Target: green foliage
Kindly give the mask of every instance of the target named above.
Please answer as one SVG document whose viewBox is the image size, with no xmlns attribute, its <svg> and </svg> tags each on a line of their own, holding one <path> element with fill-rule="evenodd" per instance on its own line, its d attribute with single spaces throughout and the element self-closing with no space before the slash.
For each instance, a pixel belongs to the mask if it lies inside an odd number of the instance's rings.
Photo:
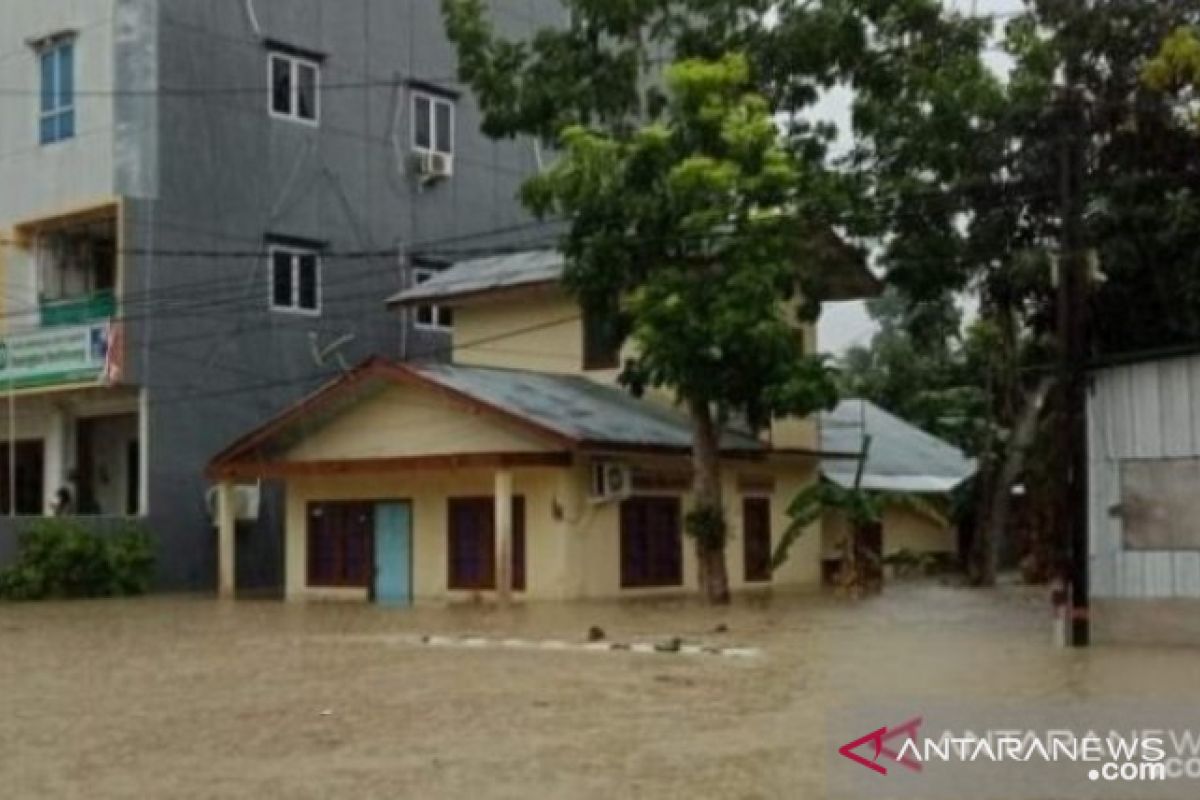
<svg viewBox="0 0 1200 800">
<path fill-rule="evenodd" d="M 828 511 L 841 511 L 853 527 L 859 527 L 880 522 L 887 497 L 858 488 L 845 488 L 829 481 L 819 481 L 801 490 L 786 509 L 789 520 L 788 527 L 783 531 L 772 555 L 771 570 L 779 569 L 786 562 L 795 543 L 800 540 L 806 531 Z"/>
<path fill-rule="evenodd" d="M 15 564 L 0 571 L 0 597 L 12 600 L 31 600 L 138 595 L 148 591 L 153 571 L 154 551 L 152 538 L 141 527 L 132 525 L 105 535 L 95 534 L 79 521 L 65 518 L 40 520 L 21 535 L 19 555 Z"/>
<path fill-rule="evenodd" d="M 887 237 L 881 257 L 890 281 L 916 301 L 935 301 L 956 290 L 978 292 L 984 317 L 1014 314 L 1021 337 L 1046 356 L 1054 336 L 1054 294 L 1049 263 L 1061 247 L 1061 170 L 1063 147 L 1072 136 L 1084 149 L 1084 241 L 1094 250 L 1105 281 L 1095 288 L 1093 306 L 1098 351 L 1119 352 L 1200 340 L 1200 250 L 1193 220 L 1200 216 L 1200 199 L 1192 184 L 1200 164 L 1192 113 L 1198 46 L 1193 32 L 1198 8 L 1193 0 L 1165 0 L 1159 3 L 1074 4 L 1037 0 L 1002 27 L 945 12 L 935 21 L 898 15 L 880 28 L 869 59 L 848 77 L 856 90 L 854 167 L 873 185 L 871 219 Z M 1015 62 L 1005 82 L 986 70 L 981 52 L 991 31 Z M 1078 54 L 1077 82 L 1083 110 L 1078 119 L 1060 89 L 1069 53 Z M 850 4 L 871 15 L 872 0 L 855 0 Z"/>
<path fill-rule="evenodd" d="M 867 399 L 926 431 L 958 445 L 973 455 L 982 447 L 987 404 L 987 367 L 997 352 L 992 343 L 985 343 L 987 324 L 976 322 L 965 335 L 961 328 L 961 314 L 949 298 L 923 302 L 911 301 L 893 288 L 868 304 L 868 311 L 879 328 L 868 346 L 851 347 L 839 362 L 839 379 L 842 395 Z"/>
<path fill-rule="evenodd" d="M 1200 42 L 1194 29 L 1189 27 L 1179 27 L 1166 38 L 1157 54 L 1145 66 L 1142 71 L 1142 78 L 1149 87 L 1161 92 L 1177 91 L 1186 87 L 1193 90 L 1200 86 Z"/>
<path fill-rule="evenodd" d="M 527 184 L 522 197 L 539 216 L 562 215 L 573 221 L 563 246 L 570 260 L 566 280 L 587 308 L 605 310 L 619 296 L 638 354 L 625 364 L 623 380 L 637 392 L 656 385 L 674 390 L 689 406 L 712 406 L 721 420 L 743 414 L 756 425 L 777 414 L 806 413 L 836 400 L 831 371 L 821 360 L 805 356 L 783 305 L 795 295 L 799 275 L 813 265 L 798 261 L 800 231 L 804 230 L 806 198 L 799 192 L 807 166 L 782 147 L 766 101 L 751 90 L 747 59 L 734 53 L 716 61 L 684 61 L 667 69 L 668 106 L 666 120 L 646 126 L 626 138 L 577 126 L 563 133 L 564 151 L 556 165 Z"/>
</svg>

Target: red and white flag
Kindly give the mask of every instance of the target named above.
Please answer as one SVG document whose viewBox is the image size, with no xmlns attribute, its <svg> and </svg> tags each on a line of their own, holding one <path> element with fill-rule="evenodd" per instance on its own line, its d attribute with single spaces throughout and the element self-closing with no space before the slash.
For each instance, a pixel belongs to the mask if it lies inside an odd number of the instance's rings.
<svg viewBox="0 0 1200 800">
<path fill-rule="evenodd" d="M 113 385 L 119 383 L 123 375 L 124 353 L 124 346 L 123 323 L 119 321 L 111 321 L 108 326 L 107 343 L 103 373 L 103 379 L 106 384 Z"/>
</svg>

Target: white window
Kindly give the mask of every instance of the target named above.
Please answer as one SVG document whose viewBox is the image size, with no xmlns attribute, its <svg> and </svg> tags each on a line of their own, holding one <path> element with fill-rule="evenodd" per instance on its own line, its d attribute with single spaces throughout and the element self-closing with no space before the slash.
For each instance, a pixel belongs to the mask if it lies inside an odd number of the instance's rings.
<svg viewBox="0 0 1200 800">
<path fill-rule="evenodd" d="M 449 155 L 454 155 L 455 123 L 455 106 L 453 100 L 424 93 L 414 93 L 413 98 L 413 126 L 412 135 L 414 151 Z"/>
<path fill-rule="evenodd" d="M 453 325 L 453 309 L 430 304 L 417 306 L 415 324 L 418 329 L 444 331 L 452 329 Z M 422 284 L 438 274 L 437 270 L 426 268 L 416 268 L 413 273 L 416 286 Z"/>
<path fill-rule="evenodd" d="M 275 245 L 269 248 L 271 285 L 270 290 L 270 306 L 272 310 L 297 313 L 316 314 L 320 312 L 321 295 L 320 282 L 320 256 L 315 250 Z"/>
<path fill-rule="evenodd" d="M 269 58 L 270 100 L 270 111 L 273 116 L 316 125 L 319 119 L 319 101 L 320 67 L 318 62 L 289 54 L 271 53 Z"/>
<path fill-rule="evenodd" d="M 74 39 L 66 38 L 45 45 L 39 53 L 40 78 L 41 82 L 39 126 L 39 142 L 44 145 L 69 139 L 75 136 Z"/>
</svg>

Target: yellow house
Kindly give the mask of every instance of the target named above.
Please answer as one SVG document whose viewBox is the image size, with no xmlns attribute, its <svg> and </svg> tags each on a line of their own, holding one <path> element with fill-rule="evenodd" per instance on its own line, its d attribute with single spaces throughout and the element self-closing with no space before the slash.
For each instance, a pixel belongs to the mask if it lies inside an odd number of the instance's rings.
<svg viewBox="0 0 1200 800">
<path fill-rule="evenodd" d="M 694 552 L 682 531 L 690 501 L 690 422 L 665 399 L 636 399 L 615 384 L 617 359 L 560 284 L 564 262 L 556 252 L 533 252 L 460 263 L 391 299 L 392 305 L 425 321 L 453 318 L 453 357 L 450 363 L 368 361 L 233 444 L 211 462 L 208 474 L 217 483 L 220 590 L 233 593 L 234 489 L 239 482 L 278 480 L 286 490 L 286 594 L 289 599 L 324 598 L 369 599 L 390 603 L 513 595 L 533 599 L 597 598 L 678 592 L 698 586 Z M 786 523 L 786 504 L 802 487 L 817 479 L 821 456 L 812 420 L 782 420 L 765 437 L 730 428 L 722 439 L 723 497 L 730 518 L 729 575 L 733 590 L 777 584 L 817 584 L 820 579 L 820 536 L 813 532 L 798 543 L 789 562 L 772 575 L 768 565 L 772 547 Z"/>
<path fill-rule="evenodd" d="M 876 542 L 866 543 L 885 558 L 905 552 L 919 556 L 938 556 L 951 559 L 958 554 L 958 532 L 949 520 L 936 511 L 936 504 L 975 472 L 975 463 L 958 448 L 893 415 L 864 399 L 843 399 L 835 409 L 820 416 L 820 446 L 831 452 L 867 453 L 861 470 L 857 459 L 828 459 L 821 465 L 822 478 L 848 488 L 856 485 L 867 491 L 885 493 L 893 501 L 885 502 Z M 822 522 L 822 547 L 827 575 L 836 570 L 853 528 L 841 512 L 829 511 Z M 906 497 L 918 502 L 903 502 Z"/>
</svg>

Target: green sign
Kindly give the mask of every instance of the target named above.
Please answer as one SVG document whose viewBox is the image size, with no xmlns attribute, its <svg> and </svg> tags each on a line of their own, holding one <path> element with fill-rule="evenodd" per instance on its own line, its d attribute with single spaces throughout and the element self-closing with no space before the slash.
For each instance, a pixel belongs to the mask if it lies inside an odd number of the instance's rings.
<svg viewBox="0 0 1200 800">
<path fill-rule="evenodd" d="M 10 388 L 42 387 L 100 380 L 104 374 L 109 350 L 110 324 L 105 321 L 81 326 L 55 327 L 11 335 L 0 339 L 0 391 Z"/>
</svg>

